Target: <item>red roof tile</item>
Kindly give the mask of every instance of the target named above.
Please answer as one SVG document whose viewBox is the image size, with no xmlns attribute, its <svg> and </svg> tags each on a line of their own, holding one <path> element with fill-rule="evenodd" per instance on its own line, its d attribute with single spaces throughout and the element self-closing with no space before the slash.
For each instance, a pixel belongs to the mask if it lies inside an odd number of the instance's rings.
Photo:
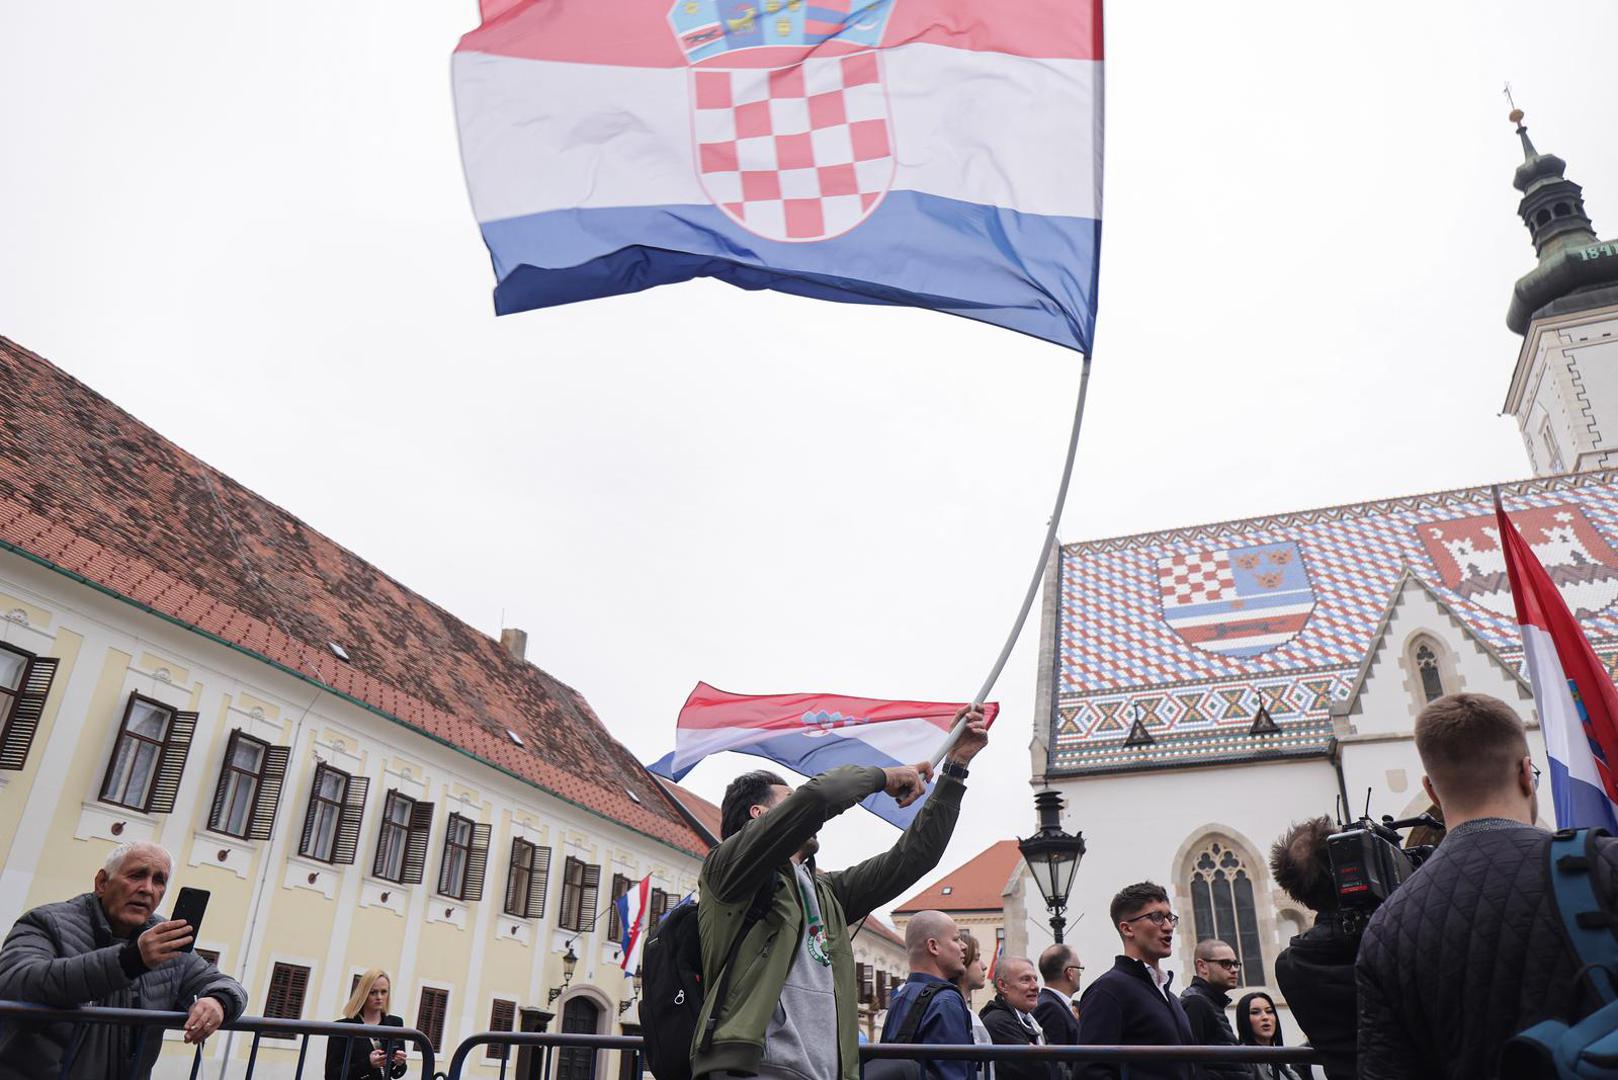
<svg viewBox="0 0 1618 1080">
<path fill-rule="evenodd" d="M 901 949 L 905 947 L 904 937 L 875 914 L 867 916 L 864 929 L 885 939 Z"/>
<path fill-rule="evenodd" d="M 722 813 L 719 807 L 686 788 L 666 778 L 658 777 L 658 781 L 696 823 L 701 829 L 706 831 L 714 844 L 719 842 L 722 832 Z"/>
<path fill-rule="evenodd" d="M 0 541 L 156 612 L 310 678 L 536 786 L 699 857 L 709 848 L 631 753 L 611 737 L 579 693 L 545 673 L 290 515 L 206 465 L 48 362 L 0 336 Z M 349 664 L 332 655 L 330 641 L 343 646 Z M 525 741 L 519 748 L 505 734 L 509 728 Z"/>
<path fill-rule="evenodd" d="M 998 910 L 1003 907 L 1002 893 L 1022 859 L 1016 840 L 1003 840 L 989 847 L 931 885 L 894 908 L 894 913 L 912 913 L 925 910 L 954 911 Z"/>
</svg>

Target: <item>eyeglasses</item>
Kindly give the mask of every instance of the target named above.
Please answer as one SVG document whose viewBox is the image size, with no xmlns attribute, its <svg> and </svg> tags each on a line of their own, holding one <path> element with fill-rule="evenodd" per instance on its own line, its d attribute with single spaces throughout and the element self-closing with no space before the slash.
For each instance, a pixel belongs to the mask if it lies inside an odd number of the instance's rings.
<svg viewBox="0 0 1618 1080">
<path fill-rule="evenodd" d="M 1065 965 L 1064 971 L 1069 970 L 1076 970 L 1082 975 L 1083 971 L 1085 970 L 1082 964 Z"/>
<path fill-rule="evenodd" d="M 1212 964 L 1216 964 L 1231 972 L 1239 972 L 1242 966 L 1241 961 L 1234 958 L 1226 959 L 1213 959 L 1205 962 Z"/>
<path fill-rule="evenodd" d="M 1172 928 L 1178 925 L 1180 918 L 1177 914 L 1156 911 L 1152 911 L 1121 921 L 1126 924 L 1144 919 L 1149 920 L 1155 925 L 1161 928 L 1165 926 Z"/>
<path fill-rule="evenodd" d="M 1532 773 L 1532 784 L 1535 791 L 1537 791 L 1540 785 L 1541 771 L 1537 765 L 1531 765 Z"/>
</svg>

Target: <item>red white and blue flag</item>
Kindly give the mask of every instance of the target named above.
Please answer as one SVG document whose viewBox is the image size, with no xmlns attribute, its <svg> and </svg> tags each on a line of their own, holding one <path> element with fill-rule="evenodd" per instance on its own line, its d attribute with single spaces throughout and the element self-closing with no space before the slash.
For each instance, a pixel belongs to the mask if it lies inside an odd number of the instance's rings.
<svg viewBox="0 0 1618 1080">
<path fill-rule="evenodd" d="M 820 694 L 736 695 L 699 683 L 678 715 L 675 750 L 648 767 L 653 772 L 677 781 L 708 755 L 730 750 L 764 758 L 809 777 L 847 763 L 887 768 L 930 760 L 951 729 L 961 703 L 893 701 Z M 861 805 L 902 829 L 915 817 L 924 799 L 900 809 L 893 798 L 878 792 Z M 982 707 L 986 724 L 992 724 L 999 706 L 990 702 Z"/>
<path fill-rule="evenodd" d="M 1103 84 L 1100 0 L 481 0 L 482 26 L 463 37 L 453 59 L 455 102 L 469 193 L 497 275 L 495 307 L 502 314 L 628 292 L 699 277 L 844 302 L 922 306 L 988 322 L 1089 352 L 1095 312 L 1101 209 Z"/>
<path fill-rule="evenodd" d="M 1524 641 L 1525 657 L 1548 754 L 1556 824 L 1561 828 L 1604 827 L 1618 834 L 1618 788 L 1613 769 L 1618 760 L 1618 691 L 1553 581 L 1495 496 L 1500 544 Z"/>
<path fill-rule="evenodd" d="M 621 954 L 621 967 L 626 971 L 630 970 L 632 958 L 638 963 L 639 950 L 644 938 L 651 890 L 649 875 L 637 883 L 631 885 L 627 892 L 613 900 L 617 910 L 618 924 L 622 929 L 622 936 L 619 943 Z"/>
</svg>

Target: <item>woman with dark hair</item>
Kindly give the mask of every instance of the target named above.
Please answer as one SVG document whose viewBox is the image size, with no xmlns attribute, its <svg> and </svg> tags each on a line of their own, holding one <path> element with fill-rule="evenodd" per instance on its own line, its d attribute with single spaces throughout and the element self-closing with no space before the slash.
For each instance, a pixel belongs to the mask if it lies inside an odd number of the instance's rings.
<svg viewBox="0 0 1618 1080">
<path fill-rule="evenodd" d="M 1236 1025 L 1239 1043 L 1249 1046 L 1282 1046 L 1283 1042 L 1279 1019 L 1273 1000 L 1267 993 L 1254 992 L 1241 997 L 1236 1006 Z M 1280 1063 L 1263 1063 L 1252 1066 L 1259 1080 L 1301 1080 L 1300 1075 L 1291 1065 Z"/>
<path fill-rule="evenodd" d="M 403 1040 L 332 1036 L 328 1038 L 324 1074 L 326 1080 L 395 1080 L 404 1075 L 407 1069 Z M 391 982 L 385 971 L 374 967 L 359 978 L 338 1022 L 383 1026 L 403 1026 L 402 1017 L 388 1013 L 391 1002 Z"/>
</svg>

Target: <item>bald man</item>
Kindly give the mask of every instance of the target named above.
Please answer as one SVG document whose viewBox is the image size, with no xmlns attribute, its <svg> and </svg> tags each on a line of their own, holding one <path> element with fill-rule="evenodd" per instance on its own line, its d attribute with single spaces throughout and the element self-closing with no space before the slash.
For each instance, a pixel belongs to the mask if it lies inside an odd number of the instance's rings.
<svg viewBox="0 0 1618 1080">
<path fill-rule="evenodd" d="M 930 910 L 917 913 L 906 926 L 905 939 L 910 971 L 908 979 L 892 995 L 880 1041 L 926 1044 L 971 1044 L 973 1040 L 970 1012 L 955 982 L 965 974 L 966 945 L 954 920 L 940 911 Z M 922 1060 L 923 1075 L 931 1080 L 974 1080 L 977 1063 L 959 1060 L 944 1061 Z"/>
<path fill-rule="evenodd" d="M 21 916 L 0 948 L 0 997 L 63 1008 L 85 1005 L 187 1012 L 183 1039 L 199 1044 L 245 1009 L 246 995 L 242 986 L 192 950 L 193 928 L 179 920 L 162 920 L 158 913 L 173 867 L 171 854 L 157 843 L 135 842 L 114 847 L 95 877 L 93 891 L 70 900 L 34 908 Z M 74 1047 L 72 1077 L 118 1077 L 146 1080 L 164 1042 L 155 1032 L 142 1039 L 133 1025 L 51 1023 L 31 1024 L 0 1025 L 0 1080 L 21 1080 L 56 1075 L 69 1048 Z"/>
</svg>

